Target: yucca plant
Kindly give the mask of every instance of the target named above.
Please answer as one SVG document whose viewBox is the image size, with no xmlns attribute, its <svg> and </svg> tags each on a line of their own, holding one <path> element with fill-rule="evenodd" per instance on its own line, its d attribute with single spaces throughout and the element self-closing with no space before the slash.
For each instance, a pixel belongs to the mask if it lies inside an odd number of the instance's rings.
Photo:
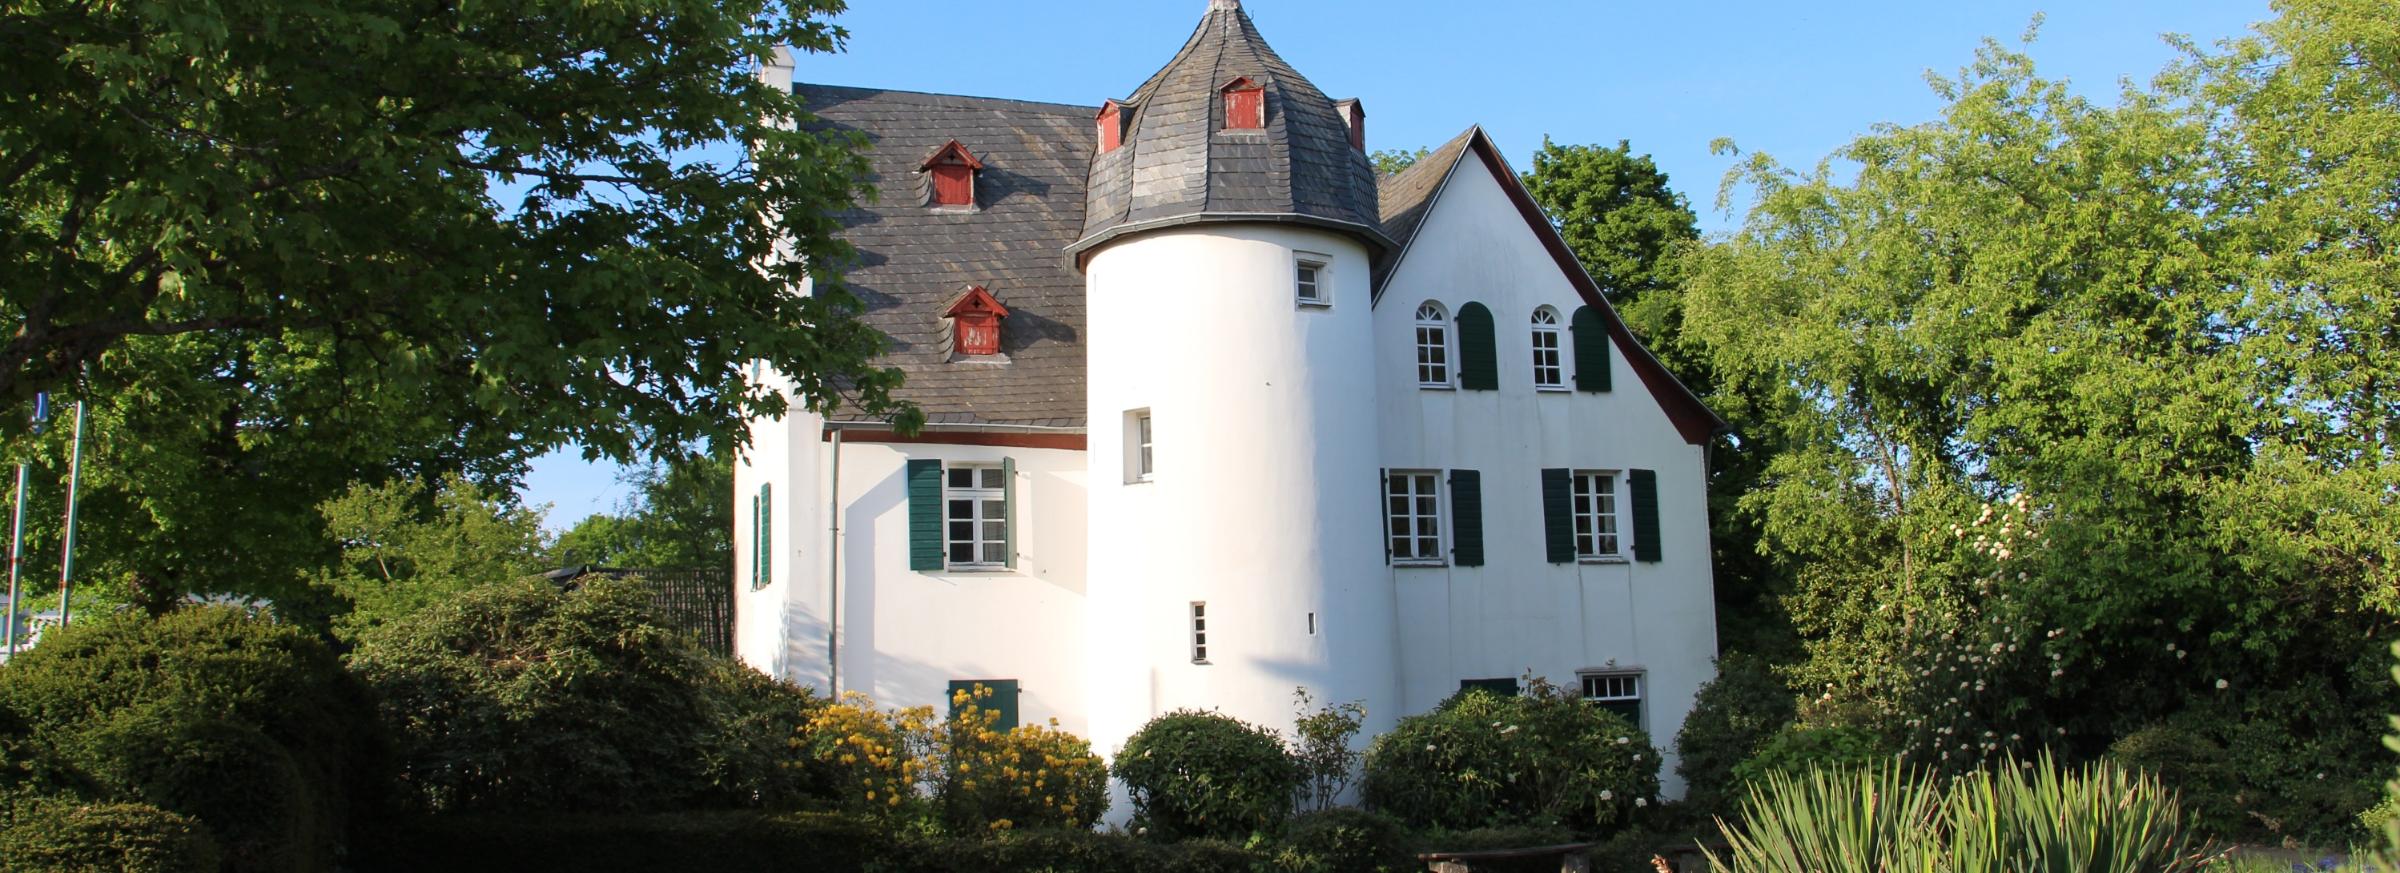
<svg viewBox="0 0 2400 873">
<path fill-rule="evenodd" d="M 2177 796 L 2153 777 L 2101 762 L 2073 771 L 2060 768 L 2046 753 L 2031 761 L 2003 760 L 1997 769 L 1979 771 L 1956 778 L 1948 787 L 1946 826 L 1948 869 L 1961 873 L 2182 873 L 2199 870 L 2212 853 L 2183 823 Z"/>
<path fill-rule="evenodd" d="M 1812 769 L 1804 773 L 1772 772 L 1762 784 L 1753 783 L 1742 809 L 1743 824 L 1738 828 L 1718 820 L 1730 847 L 1726 858 L 1708 852 L 1714 873 L 1939 873 L 1941 794 L 1926 776 L 1894 766 L 1859 769 Z"/>
</svg>

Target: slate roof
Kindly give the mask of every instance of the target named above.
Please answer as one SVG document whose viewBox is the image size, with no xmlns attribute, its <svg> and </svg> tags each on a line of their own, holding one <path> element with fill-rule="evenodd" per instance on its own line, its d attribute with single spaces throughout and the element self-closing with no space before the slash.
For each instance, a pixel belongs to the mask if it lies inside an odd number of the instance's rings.
<svg viewBox="0 0 2400 873">
<path fill-rule="evenodd" d="M 1388 255 L 1378 259 L 1373 270 L 1371 286 L 1378 296 L 1391 271 L 1410 242 L 1451 169 L 1465 153 L 1478 129 L 1470 128 L 1402 171 L 1379 179 L 1379 218 L 1386 233 L 1394 241 L 1394 250 Z"/>
<path fill-rule="evenodd" d="M 1389 247 L 1377 217 L 1376 177 L 1365 155 L 1350 144 L 1349 129 L 1332 100 L 1275 54 L 1236 0 L 1216 0 L 1181 52 L 1123 102 L 1131 114 L 1121 147 L 1093 159 L 1081 238 L 1072 249 L 1081 254 L 1121 234 L 1162 226 L 1205 220 L 1288 221 L 1331 227 L 1356 233 L 1378 252 Z M 1243 77 L 1264 88 L 1265 129 L 1223 131 L 1221 89 Z"/>
<path fill-rule="evenodd" d="M 1081 427 L 1085 419 L 1084 281 L 1064 253 L 1080 232 L 1096 107 L 801 84 L 793 88 L 825 126 L 864 134 L 876 199 L 840 214 L 845 236 L 861 257 L 841 270 L 845 283 L 867 304 L 863 320 L 889 337 L 883 364 L 900 368 L 907 377 L 899 396 L 918 405 L 936 424 Z M 1012 313 L 1002 321 L 1004 362 L 952 362 L 943 311 L 971 285 L 982 285 Z M 975 210 L 934 209 L 923 161 L 955 139 L 984 164 L 976 175 Z"/>
</svg>

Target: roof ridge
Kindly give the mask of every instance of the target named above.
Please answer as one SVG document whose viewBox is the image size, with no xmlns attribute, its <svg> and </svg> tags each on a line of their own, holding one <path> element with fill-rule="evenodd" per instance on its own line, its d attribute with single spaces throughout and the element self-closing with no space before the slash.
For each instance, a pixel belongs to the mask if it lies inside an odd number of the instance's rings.
<svg viewBox="0 0 2400 873">
<path fill-rule="evenodd" d="M 1088 106 L 1077 104 L 960 94 L 875 87 L 837 85 L 820 83 L 794 82 L 794 92 L 804 89 L 828 92 L 839 92 L 888 97 L 923 97 L 972 101 L 989 104 L 1006 104 L 1016 106 L 1095 114 L 1101 109 L 1096 105 Z"/>
</svg>

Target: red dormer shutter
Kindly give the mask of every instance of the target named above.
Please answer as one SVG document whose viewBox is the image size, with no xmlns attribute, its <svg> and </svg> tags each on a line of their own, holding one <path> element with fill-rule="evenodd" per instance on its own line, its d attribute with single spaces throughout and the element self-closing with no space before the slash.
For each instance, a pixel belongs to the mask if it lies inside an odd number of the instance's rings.
<svg viewBox="0 0 2400 873">
<path fill-rule="evenodd" d="M 967 206 L 973 203 L 973 180 L 971 167 L 955 164 L 943 164 L 933 168 L 935 204 L 943 206 Z"/>
<path fill-rule="evenodd" d="M 957 317 L 957 346 L 959 354 L 973 356 L 999 354 L 999 323 L 997 317 L 988 313 L 971 314 Z"/>
<path fill-rule="evenodd" d="M 1224 92 L 1225 114 L 1225 130 L 1263 129 L 1263 90 L 1259 85 L 1245 78 L 1236 80 L 1227 86 Z"/>
</svg>

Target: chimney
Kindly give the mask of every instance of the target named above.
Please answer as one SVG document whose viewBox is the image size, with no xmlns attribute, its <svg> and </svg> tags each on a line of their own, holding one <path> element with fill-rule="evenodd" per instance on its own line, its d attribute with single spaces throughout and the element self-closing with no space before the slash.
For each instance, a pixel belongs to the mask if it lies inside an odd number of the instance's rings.
<svg viewBox="0 0 2400 873">
<path fill-rule="evenodd" d="M 796 62 L 795 57 L 788 46 L 777 46 L 770 57 L 761 58 L 757 75 L 762 82 L 768 85 L 788 92 L 792 90 Z"/>
<path fill-rule="evenodd" d="M 1360 100 L 1353 98 L 1336 102 L 1335 107 L 1347 128 L 1350 144 L 1361 153 L 1366 152 L 1365 141 L 1365 114 Z"/>
</svg>

